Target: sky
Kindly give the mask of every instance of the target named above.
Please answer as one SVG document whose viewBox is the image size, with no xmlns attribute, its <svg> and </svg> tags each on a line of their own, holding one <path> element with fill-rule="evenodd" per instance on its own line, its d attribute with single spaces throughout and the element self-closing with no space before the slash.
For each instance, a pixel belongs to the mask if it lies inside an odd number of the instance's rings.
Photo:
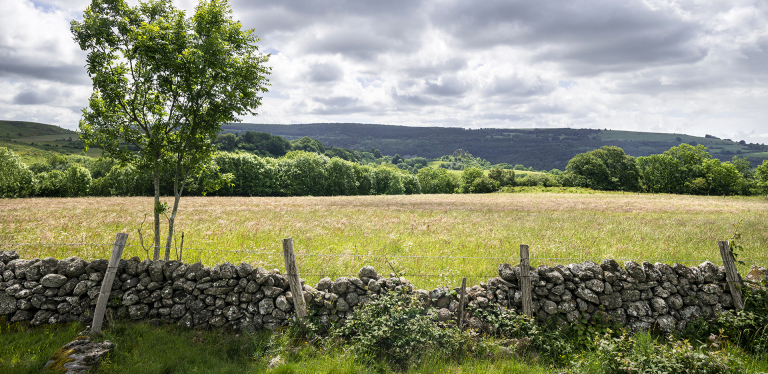
<svg viewBox="0 0 768 374">
<path fill-rule="evenodd" d="M 768 143 L 768 2 L 729 0 L 569 0 L 527 1 L 391 0 L 387 1 L 339 0 L 231 0 L 232 16 L 261 38 L 260 50 L 271 55 L 267 65 L 271 67 L 270 86 L 257 115 L 242 117 L 243 122 L 280 124 L 346 122 L 417 126 L 439 126 L 473 128 L 590 128 L 677 133 Z M 34 121 L 75 129 L 92 88 L 84 67 L 86 55 L 73 41 L 68 22 L 80 19 L 90 1 L 78 0 L 0 0 L 0 119 Z M 176 1 L 191 16 L 197 1 Z"/>
</svg>

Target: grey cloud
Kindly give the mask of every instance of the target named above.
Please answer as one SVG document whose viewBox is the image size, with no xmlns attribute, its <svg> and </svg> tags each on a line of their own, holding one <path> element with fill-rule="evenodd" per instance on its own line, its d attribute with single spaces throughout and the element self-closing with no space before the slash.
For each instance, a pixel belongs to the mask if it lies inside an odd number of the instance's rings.
<svg viewBox="0 0 768 374">
<path fill-rule="evenodd" d="M 400 94 L 395 90 L 391 91 L 391 96 L 395 102 L 401 105 L 410 106 L 420 106 L 437 105 L 442 102 L 436 99 L 423 95 L 411 94 Z"/>
<path fill-rule="evenodd" d="M 40 92 L 32 90 L 27 90 L 18 94 L 14 97 L 12 101 L 14 104 L 25 105 L 34 105 L 45 104 L 55 100 L 59 93 L 52 92 L 51 90 Z"/>
<path fill-rule="evenodd" d="M 45 65 L 40 63 L 18 60 L 8 57 L 2 57 L 0 60 L 0 77 L 5 78 L 37 79 L 79 85 L 86 85 L 90 84 L 90 80 L 84 67 L 75 65 Z"/>
<path fill-rule="evenodd" d="M 552 82 L 548 82 L 537 76 L 530 82 L 523 79 L 516 75 L 512 75 L 507 77 L 500 77 L 494 80 L 492 84 L 486 91 L 486 96 L 497 96 L 501 95 L 505 96 L 524 97 L 546 95 L 552 92 L 556 89 L 556 85 Z"/>
<path fill-rule="evenodd" d="M 640 1 L 617 1 L 609 0 L 583 1 L 550 1 L 542 2 L 494 0 L 479 2 L 467 2 L 455 0 L 436 10 L 433 19 L 436 25 L 452 34 L 463 47 L 480 49 L 500 45 L 523 46 L 531 50 L 540 50 L 538 58 L 542 60 L 555 61 L 566 59 L 582 64 L 592 64 L 600 67 L 591 71 L 577 65 L 574 70 L 581 73 L 594 73 L 607 68 L 627 70 L 646 67 L 650 64 L 664 64 L 698 61 L 706 55 L 706 50 L 697 45 L 697 38 L 702 31 L 699 25 L 666 11 L 653 11 Z"/>
<path fill-rule="evenodd" d="M 310 66 L 309 79 L 313 82 L 322 83 L 333 82 L 338 80 L 343 77 L 343 72 L 341 68 L 337 65 L 329 63 L 318 63 Z"/>
<path fill-rule="evenodd" d="M 418 47 L 412 43 L 403 45 L 400 40 L 390 38 L 385 35 L 381 35 L 370 30 L 361 30 L 337 29 L 325 33 L 322 35 L 317 35 L 304 41 L 302 50 L 307 53 L 322 54 L 340 54 L 346 57 L 361 60 L 372 60 L 380 53 L 393 50 L 403 47 L 405 49 L 414 50 Z"/>
<path fill-rule="evenodd" d="M 237 10 L 237 14 L 242 17 L 255 27 L 257 32 L 264 34 L 274 32 L 294 31 L 318 23 L 338 24 L 340 19 L 348 19 L 352 17 L 390 21 L 395 20 L 405 21 L 405 19 L 419 16 L 422 5 L 422 1 L 403 0 L 381 1 L 345 1 L 323 0 L 285 0 L 278 2 L 266 0 L 234 0 L 231 7 Z"/>
<path fill-rule="evenodd" d="M 416 1 L 398 0 L 386 2 L 376 1 L 372 2 L 360 1 L 347 2 L 323 1 L 240 2 L 238 16 L 244 18 L 243 23 L 254 29 L 268 44 L 279 44 L 296 43 L 302 52 L 318 54 L 339 54 L 359 60 L 372 60 L 380 53 L 390 51 L 416 51 L 420 45 L 419 36 L 428 24 L 425 13 L 419 9 L 423 5 Z"/>
<path fill-rule="evenodd" d="M 371 111 L 373 108 L 361 104 L 360 100 L 356 98 L 345 96 L 334 96 L 330 97 L 314 97 L 313 101 L 323 104 L 323 108 L 316 109 L 311 112 L 314 114 L 325 114 L 329 115 L 346 114 L 365 112 Z"/>
<path fill-rule="evenodd" d="M 488 113 L 484 113 L 479 116 L 480 119 L 487 120 L 498 120 L 509 121 L 513 122 L 526 121 L 531 119 L 531 115 L 516 114 L 512 114 L 493 112 Z"/>
<path fill-rule="evenodd" d="M 438 81 L 427 82 L 425 91 L 428 93 L 440 96 L 461 96 L 469 90 L 469 85 L 455 77 L 447 76 L 442 76 L 438 84 Z"/>
</svg>

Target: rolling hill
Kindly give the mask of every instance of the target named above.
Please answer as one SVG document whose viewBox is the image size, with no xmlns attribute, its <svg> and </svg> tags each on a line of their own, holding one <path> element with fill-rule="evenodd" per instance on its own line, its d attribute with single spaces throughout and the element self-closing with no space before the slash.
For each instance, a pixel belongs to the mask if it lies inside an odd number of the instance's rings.
<svg viewBox="0 0 768 374">
<path fill-rule="evenodd" d="M 618 146 L 631 156 L 645 156 L 661 153 L 681 143 L 700 144 L 707 146 L 714 157 L 729 161 L 735 155 L 746 157 L 756 166 L 768 158 L 768 146 L 756 144 L 739 143 L 732 140 L 676 134 L 590 129 L 471 129 L 436 127 L 416 127 L 344 123 L 283 125 L 242 123 L 223 126 L 224 132 L 241 133 L 248 131 L 265 132 L 291 140 L 306 136 L 320 140 L 325 146 L 365 150 L 376 148 L 386 155 L 399 154 L 404 157 L 424 157 L 429 159 L 449 154 L 460 148 L 493 163 L 521 164 L 539 170 L 564 169 L 570 159 L 577 154 L 585 152 L 607 145 Z"/>
<path fill-rule="evenodd" d="M 644 156 L 661 153 L 681 143 L 701 144 L 707 147 L 713 156 L 724 161 L 736 156 L 745 157 L 755 166 L 768 159 L 768 146 L 724 139 L 677 134 L 593 129 L 472 129 L 437 127 L 417 127 L 344 123 L 283 125 L 239 123 L 223 126 L 223 132 L 242 133 L 249 131 L 265 132 L 292 140 L 307 136 L 321 141 L 325 146 L 363 150 L 378 149 L 385 155 L 399 154 L 404 157 L 424 157 L 430 159 L 451 154 L 458 149 L 463 149 L 494 164 L 505 163 L 512 165 L 519 164 L 539 170 L 564 169 L 570 159 L 577 154 L 608 145 L 618 146 L 631 156 Z M 9 147 L 19 154 L 27 162 L 53 154 L 82 153 L 82 145 L 76 132 L 51 125 L 33 122 L 0 120 L 0 146 Z M 90 148 L 87 155 L 98 156 L 101 150 Z"/>
<path fill-rule="evenodd" d="M 0 147 L 6 147 L 14 151 L 25 163 L 30 164 L 36 162 L 40 162 L 53 155 L 68 154 L 80 154 L 83 149 L 83 143 L 78 140 L 79 133 L 52 125 L 33 122 L 0 120 Z M 96 157 L 101 154 L 100 149 L 90 148 L 86 154 Z"/>
</svg>

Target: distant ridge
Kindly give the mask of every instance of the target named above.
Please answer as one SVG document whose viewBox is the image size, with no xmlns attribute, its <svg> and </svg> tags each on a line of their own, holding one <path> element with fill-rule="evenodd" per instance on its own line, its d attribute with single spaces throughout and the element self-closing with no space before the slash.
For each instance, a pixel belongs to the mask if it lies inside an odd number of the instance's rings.
<svg viewBox="0 0 768 374">
<path fill-rule="evenodd" d="M 18 121 L 0 120 L 0 138 L 19 138 L 48 135 L 70 135 L 77 134 L 76 132 L 58 127 L 58 126 L 34 122 Z"/>
<path fill-rule="evenodd" d="M 371 124 L 341 123 L 319 123 L 286 125 L 238 123 L 223 126 L 223 132 L 241 133 L 247 131 L 265 132 L 291 140 L 306 136 L 319 140 L 326 146 L 366 150 L 377 147 L 383 154 L 432 158 L 453 153 L 456 149 L 463 149 L 494 164 L 502 163 L 519 164 L 539 170 L 564 169 L 570 159 L 577 154 L 608 145 L 618 146 L 631 156 L 645 156 L 662 153 L 672 147 L 684 143 L 701 144 L 707 146 L 712 156 L 725 161 L 735 156 L 746 157 L 755 167 L 768 157 L 768 146 L 736 142 L 732 140 L 677 134 L 591 129 L 506 129 L 488 128 L 471 130 L 452 127 L 417 127 Z"/>
</svg>

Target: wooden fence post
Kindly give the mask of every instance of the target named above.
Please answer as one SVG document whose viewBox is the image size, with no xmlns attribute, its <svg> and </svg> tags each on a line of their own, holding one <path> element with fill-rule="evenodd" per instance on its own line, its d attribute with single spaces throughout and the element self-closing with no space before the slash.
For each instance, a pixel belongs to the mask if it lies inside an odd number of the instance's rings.
<svg viewBox="0 0 768 374">
<path fill-rule="evenodd" d="M 464 306 L 466 294 L 466 277 L 462 278 L 462 283 L 460 291 L 460 299 L 458 311 L 459 313 L 459 326 L 458 324 L 459 329 L 463 329 L 464 310 Z"/>
<path fill-rule="evenodd" d="M 738 310 L 742 310 L 744 307 L 741 289 L 741 284 L 737 270 L 735 266 L 735 260 L 731 251 L 729 241 L 718 241 L 719 250 L 722 259 L 726 274 L 727 282 L 729 286 L 733 300 L 734 307 Z"/>
<path fill-rule="evenodd" d="M 298 319 L 302 319 L 308 315 L 299 276 L 294 253 L 294 248 L 292 238 L 283 239 L 283 246 L 284 258 L 286 266 L 286 274 L 293 297 L 292 297 L 294 306 Z"/>
<path fill-rule="evenodd" d="M 94 317 L 91 330 L 93 334 L 101 332 L 106 307 L 111 291 L 112 286 L 121 256 L 128 238 L 128 234 L 124 233 L 118 233 L 114 242 L 112 252 L 104 278 L 101 287 L 95 310 Z"/>
<path fill-rule="evenodd" d="M 522 303 L 523 313 L 531 318 L 533 313 L 532 308 L 532 294 L 531 296 L 532 288 L 530 275 L 529 256 L 529 247 L 525 244 L 520 244 L 520 264 L 521 268 L 520 287 L 522 295 Z"/>
<path fill-rule="evenodd" d="M 184 237 L 184 233 L 182 230 L 181 237 L 181 244 L 180 244 L 178 256 L 177 261 L 182 261 L 183 253 Z"/>
</svg>

